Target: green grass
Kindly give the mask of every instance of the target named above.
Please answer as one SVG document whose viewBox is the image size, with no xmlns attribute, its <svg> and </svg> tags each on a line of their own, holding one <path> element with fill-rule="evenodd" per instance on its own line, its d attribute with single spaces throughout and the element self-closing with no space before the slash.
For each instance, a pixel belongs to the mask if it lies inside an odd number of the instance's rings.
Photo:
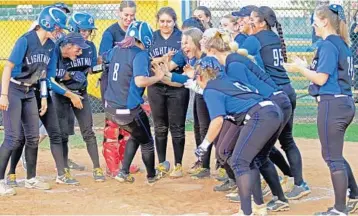
<svg viewBox="0 0 358 216">
<path fill-rule="evenodd" d="M 294 129 L 293 131 L 294 137 L 298 137 L 307 138 L 318 139 L 318 133 L 316 124 L 296 124 L 294 125 Z M 345 141 L 358 142 L 358 132 L 357 134 L 358 129 L 358 125 L 356 124 L 352 124 L 348 129 L 346 132 L 345 137 Z"/>
<path fill-rule="evenodd" d="M 300 138 L 317 139 L 318 139 L 318 135 L 317 128 L 316 124 L 303 124 L 299 123 L 294 125 L 294 132 L 293 130 L 294 137 Z M 358 142 L 358 124 L 352 124 L 348 129 L 346 133 L 345 140 L 348 141 L 354 142 Z M 70 136 L 70 145 L 72 149 L 79 148 L 85 148 L 85 144 L 83 140 L 82 139 L 81 135 L 73 135 L 75 136 Z M 50 149 L 49 144 L 49 139 L 47 138 L 41 143 L 40 148 L 41 149 L 46 150 Z M 191 123 L 187 123 L 186 127 L 186 131 L 193 131 L 193 124 Z M 102 141 L 102 134 L 97 134 L 97 141 L 99 146 Z M 0 140 L 3 140 L 3 132 L 4 131 L 0 132 Z"/>
</svg>

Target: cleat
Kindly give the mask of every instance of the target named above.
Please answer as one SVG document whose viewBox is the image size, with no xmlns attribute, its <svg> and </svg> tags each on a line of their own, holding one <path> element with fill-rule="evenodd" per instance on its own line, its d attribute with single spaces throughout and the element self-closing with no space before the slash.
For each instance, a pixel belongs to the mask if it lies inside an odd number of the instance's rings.
<svg viewBox="0 0 358 216">
<path fill-rule="evenodd" d="M 347 203 L 347 210 L 349 213 L 353 213 L 358 209 L 358 205 L 357 205 L 358 203 L 358 199 L 349 199 Z"/>
<path fill-rule="evenodd" d="M 7 176 L 6 183 L 6 184 L 12 187 L 18 187 L 18 184 L 16 180 L 16 174 L 10 174 Z"/>
<path fill-rule="evenodd" d="M 51 188 L 49 184 L 45 182 L 34 177 L 35 178 L 27 179 L 25 181 L 25 188 L 32 189 L 46 190 L 50 190 Z"/>
<path fill-rule="evenodd" d="M 76 163 L 70 159 L 68 159 L 68 164 L 69 168 L 74 170 L 83 171 L 87 168 L 86 167 L 82 165 L 80 165 Z"/>
<path fill-rule="evenodd" d="M 227 180 L 226 180 L 223 184 L 215 186 L 213 190 L 215 191 L 224 192 L 232 191 L 236 189 L 237 187 L 236 182 L 234 180 L 230 179 L 229 179 Z"/>
<path fill-rule="evenodd" d="M 11 196 L 16 195 L 16 193 L 15 189 L 5 183 L 5 180 L 0 180 L 0 196 Z"/>
<path fill-rule="evenodd" d="M 285 194 L 286 198 L 289 200 L 296 200 L 301 198 L 311 193 L 310 189 L 306 183 L 304 181 L 300 186 L 294 185 L 293 189 L 289 192 Z"/>
<path fill-rule="evenodd" d="M 197 169 L 202 167 L 202 162 L 198 160 L 198 162 L 197 160 L 189 170 L 188 172 L 189 174 L 193 174 L 197 172 Z"/>
<path fill-rule="evenodd" d="M 104 182 L 105 180 L 105 178 L 103 170 L 100 168 L 94 168 L 93 171 L 93 177 L 96 182 Z"/>
<path fill-rule="evenodd" d="M 267 208 L 266 204 L 257 205 L 255 202 L 252 202 L 252 213 L 256 216 L 264 216 L 268 215 L 267 212 Z"/>
<path fill-rule="evenodd" d="M 223 168 L 219 168 L 218 171 L 217 176 L 214 178 L 218 181 L 222 181 L 225 182 L 228 178 L 228 176 L 225 169 Z"/>
<path fill-rule="evenodd" d="M 135 180 L 135 178 L 130 175 L 132 174 L 126 174 L 123 172 L 121 170 L 115 178 L 117 180 L 122 183 L 128 182 L 129 183 L 133 183 Z"/>
<path fill-rule="evenodd" d="M 178 163 L 177 165 L 176 163 L 176 165 L 170 174 L 170 177 L 173 178 L 178 178 L 183 177 L 183 170 L 182 165 Z"/>
<path fill-rule="evenodd" d="M 313 215 L 320 215 L 324 216 L 322 215 L 329 216 L 345 216 L 349 215 L 345 212 L 341 212 L 337 210 L 334 208 L 330 208 L 325 212 L 318 212 Z"/>
<path fill-rule="evenodd" d="M 193 179 L 199 179 L 210 178 L 210 169 L 204 168 L 198 168 L 196 173 L 192 174 L 191 177 Z"/>
<path fill-rule="evenodd" d="M 159 174 L 160 178 L 162 178 L 168 175 L 170 170 L 170 163 L 167 161 L 165 161 L 159 164 L 158 165 L 156 169 L 158 172 L 158 176 Z"/>
<path fill-rule="evenodd" d="M 273 198 L 272 200 L 268 202 L 267 206 L 267 210 L 274 212 L 285 211 L 291 210 L 290 209 L 289 204 L 288 202 L 284 202 L 280 200 L 279 201 L 277 196 L 273 196 Z"/>
<path fill-rule="evenodd" d="M 60 176 L 57 176 L 56 179 L 56 183 L 59 184 L 74 185 L 78 185 L 80 184 L 77 180 L 73 178 L 69 171 L 69 169 L 65 169 L 65 174 Z"/>
<path fill-rule="evenodd" d="M 147 180 L 147 184 L 151 186 L 155 184 L 157 181 L 161 179 L 161 176 L 160 176 L 158 171 L 157 171 L 155 176 L 153 177 L 148 177 Z"/>
</svg>

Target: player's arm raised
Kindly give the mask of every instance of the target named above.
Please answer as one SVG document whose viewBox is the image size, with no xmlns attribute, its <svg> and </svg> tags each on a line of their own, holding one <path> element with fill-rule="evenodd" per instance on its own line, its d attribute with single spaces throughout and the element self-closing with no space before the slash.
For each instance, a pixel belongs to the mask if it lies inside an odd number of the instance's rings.
<svg viewBox="0 0 358 216">
<path fill-rule="evenodd" d="M 161 70 L 153 70 L 155 75 L 150 77 L 149 64 L 150 66 L 148 54 L 146 52 L 142 52 L 142 53 L 137 54 L 133 61 L 133 72 L 135 84 L 139 87 L 147 87 L 152 85 L 156 83 L 161 80 L 164 76 L 164 72 Z"/>
</svg>

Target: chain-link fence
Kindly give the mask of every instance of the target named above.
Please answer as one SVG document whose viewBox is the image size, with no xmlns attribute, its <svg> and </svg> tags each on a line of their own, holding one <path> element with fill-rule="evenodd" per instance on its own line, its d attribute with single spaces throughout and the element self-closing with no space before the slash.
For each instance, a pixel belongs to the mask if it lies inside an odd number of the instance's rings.
<svg viewBox="0 0 358 216">
<path fill-rule="evenodd" d="M 287 45 L 289 58 L 295 55 L 302 57 L 306 57 L 309 63 L 313 55 L 314 48 L 311 21 L 311 17 L 316 5 L 326 2 L 314 0 L 310 1 L 290 0 L 223 0 L 219 1 L 215 0 L 198 0 L 187 2 L 163 1 L 136 1 L 137 5 L 136 19 L 140 20 L 144 20 L 148 22 L 155 28 L 157 27 L 155 16 L 158 10 L 164 6 L 172 6 L 177 12 L 179 19 L 179 27 L 182 20 L 190 16 L 195 8 L 200 5 L 206 6 L 211 10 L 212 16 L 212 21 L 215 27 L 220 26 L 220 19 L 231 12 L 239 9 L 240 7 L 251 4 L 258 6 L 266 5 L 272 7 L 276 13 L 278 20 L 282 25 L 285 39 Z M 28 30 L 32 22 L 40 11 L 46 5 L 15 5 L 11 6 L 0 6 L 0 71 L 2 72 L 5 61 L 9 55 L 14 44 L 18 37 Z M 72 12 L 81 11 L 86 11 L 94 15 L 97 29 L 94 40 L 97 50 L 102 37 L 103 31 L 118 19 L 118 14 L 119 2 L 111 1 L 102 1 L 107 4 L 76 4 L 84 1 L 79 0 L 65 1 L 70 7 Z M 306 79 L 296 74 L 289 74 L 298 97 L 295 118 L 295 122 L 315 122 L 316 116 L 316 104 L 313 98 L 308 95 L 307 90 L 309 83 Z M 97 81 L 100 75 L 90 75 L 88 91 L 91 96 L 91 104 L 96 127 L 103 127 L 103 107 L 100 100 L 100 93 Z M 331 1 L 331 3 L 339 3 L 344 7 L 347 18 L 347 23 L 351 29 L 352 49 L 355 58 L 357 56 L 358 40 L 358 27 L 355 34 L 355 17 L 358 1 L 342 1 Z M 190 104 L 187 121 L 192 121 L 192 106 Z M 358 66 L 358 57 L 355 63 Z"/>
</svg>

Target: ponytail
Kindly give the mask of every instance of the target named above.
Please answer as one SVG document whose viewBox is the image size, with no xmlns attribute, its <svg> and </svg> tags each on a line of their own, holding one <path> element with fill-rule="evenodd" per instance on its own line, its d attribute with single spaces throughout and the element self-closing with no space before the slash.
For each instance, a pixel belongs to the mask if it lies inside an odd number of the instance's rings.
<svg viewBox="0 0 358 216">
<path fill-rule="evenodd" d="M 121 48 L 127 48 L 135 45 L 136 41 L 137 40 L 133 37 L 128 36 L 126 37 L 121 41 L 115 44 Z"/>
<path fill-rule="evenodd" d="M 350 38 L 349 36 L 348 27 L 346 23 L 342 20 L 340 20 L 339 24 L 339 28 L 337 33 L 338 33 L 347 45 L 348 46 L 352 45 L 351 44 Z"/>
<path fill-rule="evenodd" d="M 280 38 L 281 46 L 282 53 L 284 60 L 284 61 L 286 64 L 288 59 L 287 56 L 287 48 L 284 40 L 282 28 L 281 24 L 277 21 L 276 22 L 276 27 L 278 34 Z"/>
</svg>

